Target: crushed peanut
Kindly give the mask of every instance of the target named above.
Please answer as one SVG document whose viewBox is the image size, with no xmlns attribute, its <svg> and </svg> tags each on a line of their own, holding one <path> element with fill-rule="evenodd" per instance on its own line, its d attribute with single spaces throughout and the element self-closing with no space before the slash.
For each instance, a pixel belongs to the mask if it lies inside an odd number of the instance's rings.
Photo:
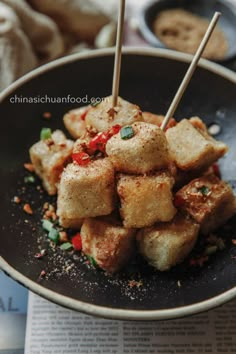
<svg viewBox="0 0 236 354">
<path fill-rule="evenodd" d="M 24 203 L 23 209 L 27 214 L 32 215 L 33 213 L 33 211 L 30 205 L 31 204 L 26 203 L 25 205 Z"/>
</svg>

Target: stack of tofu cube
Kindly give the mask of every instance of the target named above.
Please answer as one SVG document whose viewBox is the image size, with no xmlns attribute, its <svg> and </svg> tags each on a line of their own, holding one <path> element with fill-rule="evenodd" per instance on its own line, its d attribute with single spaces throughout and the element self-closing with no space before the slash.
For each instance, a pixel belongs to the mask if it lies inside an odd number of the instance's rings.
<svg viewBox="0 0 236 354">
<path fill-rule="evenodd" d="M 112 273 L 116 272 L 128 262 L 134 251 L 137 243 L 140 252 L 149 263 L 161 271 L 167 270 L 181 261 L 190 253 L 196 242 L 200 229 L 204 235 L 210 233 L 227 221 L 235 212 L 235 198 L 231 188 L 227 184 L 211 174 L 205 173 L 211 165 L 227 152 L 226 145 L 210 137 L 205 126 L 199 118 L 185 119 L 178 123 L 173 120 L 165 134 L 159 127 L 162 117 L 148 113 L 142 114 L 139 107 L 119 98 L 117 107 L 112 108 L 110 96 L 95 107 L 88 107 L 69 112 L 64 118 L 65 125 L 74 138 L 78 138 L 74 146 L 76 150 L 89 140 L 89 134 L 105 131 L 115 125 L 132 127 L 133 136 L 124 140 L 119 132 L 107 141 L 105 155 L 99 157 L 82 166 L 68 159 L 72 152 L 71 141 L 64 138 L 64 148 L 60 157 L 43 153 L 42 144 L 48 145 L 48 141 L 40 141 L 31 148 L 30 153 L 36 172 L 42 179 L 46 190 L 51 194 L 58 192 L 57 212 L 60 224 L 66 228 L 81 229 L 83 252 L 87 255 L 93 257 L 99 266 L 106 271 Z M 198 177 L 191 179 L 174 195 L 173 190 L 180 175 L 183 180 L 193 175 Z M 176 198 L 182 203 L 173 203 Z"/>
</svg>

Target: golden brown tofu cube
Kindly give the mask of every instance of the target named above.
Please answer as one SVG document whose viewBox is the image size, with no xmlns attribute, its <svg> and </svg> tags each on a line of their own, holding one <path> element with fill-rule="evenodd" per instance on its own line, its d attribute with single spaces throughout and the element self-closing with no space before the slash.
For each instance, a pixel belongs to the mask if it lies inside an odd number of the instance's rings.
<svg viewBox="0 0 236 354">
<path fill-rule="evenodd" d="M 225 182 L 213 175 L 207 175 L 202 177 L 195 179 L 178 191 L 175 198 L 177 204 L 181 209 L 187 211 L 200 225 L 202 234 L 208 234 L 224 224 L 229 218 L 231 218 L 236 211 L 235 197 L 231 187 Z"/>
<path fill-rule="evenodd" d="M 167 223 L 159 223 L 150 228 L 146 228 L 142 229 L 138 232 L 137 239 L 140 252 L 148 262 L 152 266 L 161 271 L 169 270 L 172 267 L 181 262 L 186 258 L 193 248 L 197 239 L 199 230 L 199 225 L 188 216 L 178 213 L 172 221 Z"/>
<path fill-rule="evenodd" d="M 159 127 L 161 127 L 163 121 L 165 117 L 163 115 L 159 115 L 148 112 L 144 112 L 142 113 L 144 122 L 151 124 L 153 124 Z M 171 118 L 168 124 L 167 125 L 166 129 L 168 129 L 176 125 L 176 122 L 174 118 Z"/>
<path fill-rule="evenodd" d="M 114 169 L 109 160 L 106 158 L 104 159 L 98 160 L 91 162 L 86 166 L 80 166 L 75 163 L 69 164 L 63 172 L 61 178 L 58 191 L 58 207 L 57 211 L 60 221 L 64 225 L 72 220 L 74 226 L 74 220 L 77 219 L 79 220 L 84 218 L 110 214 L 114 208 L 114 197 L 115 193 L 114 180 Z"/>
<path fill-rule="evenodd" d="M 59 222 L 61 227 L 62 226 L 64 228 L 76 229 L 80 229 L 83 223 L 84 219 L 80 218 L 71 218 L 67 217 L 67 215 L 62 214 L 60 217 Z"/>
<path fill-rule="evenodd" d="M 224 143 L 218 142 L 208 135 L 208 133 L 200 129 L 195 128 L 188 119 L 184 119 L 174 127 L 167 130 L 166 136 L 169 146 L 170 155 L 180 169 L 185 170 L 198 170 L 209 167 L 211 164 L 217 160 L 227 152 L 227 147 Z"/>
<path fill-rule="evenodd" d="M 73 141 L 66 139 L 65 135 L 61 131 L 57 130 L 52 133 L 51 139 L 42 140 L 36 143 L 31 147 L 29 151 L 31 160 L 34 166 L 36 174 L 42 179 L 43 185 L 49 195 L 53 195 L 57 193 L 57 185 L 59 181 L 62 172 L 64 168 L 71 159 L 71 156 L 74 144 Z"/>
<path fill-rule="evenodd" d="M 134 251 L 135 247 L 135 235 L 136 231 L 133 229 L 126 229 L 118 222 L 104 218 L 89 218 L 85 220 L 81 229 L 82 245 L 82 249 L 85 254 L 94 258 L 99 267 L 108 272 L 113 273 L 119 270 L 128 262 Z"/>
<path fill-rule="evenodd" d="M 82 107 L 72 110 L 65 114 L 63 118 L 64 124 L 66 128 L 73 138 L 77 139 L 86 135 L 87 131 L 86 128 L 85 117 L 90 107 L 91 106 L 84 106 L 86 107 Z"/>
<path fill-rule="evenodd" d="M 209 141 L 214 145 L 215 153 L 217 156 L 218 154 L 218 158 L 222 157 L 228 150 L 228 146 L 224 143 L 220 141 L 214 139 L 208 132 L 208 130 L 205 124 L 200 118 L 196 116 L 189 119 L 189 120 L 194 127 Z"/>
<path fill-rule="evenodd" d="M 115 135 L 107 142 L 106 149 L 106 153 L 110 158 L 114 166 L 117 171 L 135 174 L 143 174 L 152 171 L 163 169 L 167 167 L 169 162 L 169 153 L 167 145 L 167 141 L 164 132 L 159 128 L 152 124 L 140 122 L 137 122 L 132 125 L 134 136 L 129 139 L 123 140 L 120 133 Z"/>
<path fill-rule="evenodd" d="M 119 97 L 117 105 L 113 110 L 112 99 L 111 95 L 108 97 L 104 98 L 102 102 L 95 107 L 91 108 L 86 116 L 86 124 L 94 128 L 99 132 L 107 131 L 109 129 L 113 126 L 117 124 L 121 126 L 128 125 L 138 121 L 143 121 L 142 113 L 139 107 L 126 101 Z"/>
<path fill-rule="evenodd" d="M 125 227 L 130 228 L 138 228 L 150 226 L 157 222 L 161 221 L 165 222 L 170 221 L 174 217 L 176 210 L 173 204 L 172 188 L 174 181 L 172 177 L 167 173 L 163 172 L 148 176 L 137 176 L 120 174 L 118 177 L 117 186 L 117 190 L 120 200 L 121 205 L 120 212 Z"/>
</svg>

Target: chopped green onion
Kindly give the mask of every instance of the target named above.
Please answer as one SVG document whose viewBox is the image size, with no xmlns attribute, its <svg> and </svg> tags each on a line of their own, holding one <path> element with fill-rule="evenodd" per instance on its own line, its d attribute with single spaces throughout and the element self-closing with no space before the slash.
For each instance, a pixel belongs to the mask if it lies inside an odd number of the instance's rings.
<svg viewBox="0 0 236 354">
<path fill-rule="evenodd" d="M 201 195 L 207 196 L 208 195 L 210 191 L 208 187 L 204 186 L 199 189 L 199 191 L 203 194 Z"/>
<path fill-rule="evenodd" d="M 73 247 L 73 245 L 69 242 L 65 242 L 67 243 L 63 243 L 60 247 L 61 249 L 66 251 L 72 249 Z"/>
<path fill-rule="evenodd" d="M 204 253 L 209 256 L 210 255 L 215 254 L 218 249 L 218 247 L 216 246 L 210 246 L 206 248 Z"/>
<path fill-rule="evenodd" d="M 126 126 L 128 127 L 123 127 L 120 131 L 121 138 L 124 140 L 132 138 L 134 136 L 134 132 L 132 127 L 130 126 Z"/>
<path fill-rule="evenodd" d="M 42 128 L 40 135 L 40 139 L 42 140 L 46 140 L 51 138 L 52 134 L 52 132 L 50 128 Z"/>
<path fill-rule="evenodd" d="M 43 229 L 49 232 L 50 232 L 53 227 L 53 223 L 47 220 L 42 220 L 42 225 Z"/>
<path fill-rule="evenodd" d="M 58 230 L 54 229 L 56 228 L 51 228 L 51 229 L 48 235 L 48 238 L 56 244 L 58 243 L 59 239 L 59 234 Z"/>
<path fill-rule="evenodd" d="M 92 99 L 90 103 L 92 107 L 94 107 L 98 106 L 101 102 L 101 100 L 98 100 Z"/>
<path fill-rule="evenodd" d="M 97 267 L 98 265 L 95 259 L 92 257 L 88 255 L 87 256 L 87 257 L 90 263 L 93 267 Z"/>
<path fill-rule="evenodd" d="M 31 183 L 31 184 L 35 183 L 35 177 L 31 175 L 24 177 L 24 182 L 27 183 Z"/>
</svg>

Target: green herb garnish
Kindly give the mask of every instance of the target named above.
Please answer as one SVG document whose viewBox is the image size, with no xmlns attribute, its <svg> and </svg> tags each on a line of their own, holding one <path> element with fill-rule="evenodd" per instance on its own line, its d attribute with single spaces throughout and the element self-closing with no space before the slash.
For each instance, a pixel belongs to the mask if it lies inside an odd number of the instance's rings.
<svg viewBox="0 0 236 354">
<path fill-rule="evenodd" d="M 92 99 L 90 103 L 91 106 L 94 107 L 98 106 L 101 102 L 101 100 L 98 100 Z"/>
<path fill-rule="evenodd" d="M 87 255 L 87 257 L 90 263 L 93 267 L 98 267 L 98 265 L 96 261 L 93 257 Z"/>
<path fill-rule="evenodd" d="M 50 128 L 42 128 L 40 135 L 40 140 L 46 140 L 51 138 L 52 134 L 52 132 Z"/>
<path fill-rule="evenodd" d="M 124 140 L 132 138 L 134 136 L 134 132 L 132 127 L 130 126 L 126 126 L 128 127 L 123 127 L 120 131 L 121 138 Z"/>
<path fill-rule="evenodd" d="M 67 242 L 63 243 L 60 247 L 62 250 L 67 251 L 73 248 L 73 246 L 70 242 Z"/>
<path fill-rule="evenodd" d="M 35 183 L 35 177 L 31 175 L 24 177 L 24 182 L 27 183 L 31 184 Z"/>
<path fill-rule="evenodd" d="M 42 220 L 42 225 L 43 229 L 49 232 L 50 232 L 53 227 L 53 223 L 47 220 Z"/>
<path fill-rule="evenodd" d="M 58 230 L 54 229 L 56 228 L 51 228 L 50 232 L 49 230 L 48 238 L 56 244 L 58 243 L 59 239 L 59 234 Z"/>
<path fill-rule="evenodd" d="M 209 246 L 206 248 L 204 253 L 206 254 L 204 255 L 208 255 L 208 256 L 213 254 L 216 253 L 217 249 L 218 251 L 218 247 L 215 245 L 211 246 Z"/>
<path fill-rule="evenodd" d="M 207 196 L 208 195 L 210 191 L 208 187 L 204 186 L 203 186 L 198 190 L 203 194 L 201 195 Z"/>
</svg>

